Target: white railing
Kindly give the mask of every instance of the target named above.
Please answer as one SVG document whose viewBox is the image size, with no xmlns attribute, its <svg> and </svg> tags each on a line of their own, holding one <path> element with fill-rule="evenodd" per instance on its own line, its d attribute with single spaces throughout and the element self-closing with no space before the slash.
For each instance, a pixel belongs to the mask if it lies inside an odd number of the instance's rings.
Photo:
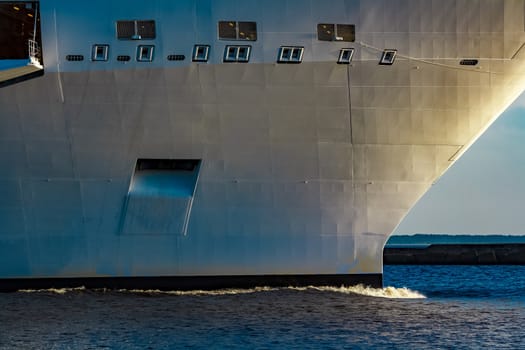
<svg viewBox="0 0 525 350">
<path fill-rule="evenodd" d="M 30 60 L 29 64 L 42 68 L 42 67 L 38 58 L 40 51 L 38 43 L 34 40 L 30 39 L 28 40 L 29 56 L 29 60 Z"/>
</svg>

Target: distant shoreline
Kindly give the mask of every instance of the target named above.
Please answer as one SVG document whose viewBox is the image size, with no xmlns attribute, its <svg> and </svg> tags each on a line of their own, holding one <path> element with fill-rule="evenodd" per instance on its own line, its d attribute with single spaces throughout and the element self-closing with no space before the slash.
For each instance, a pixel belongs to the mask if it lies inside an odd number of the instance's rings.
<svg viewBox="0 0 525 350">
<path fill-rule="evenodd" d="M 384 249 L 383 260 L 385 265 L 505 265 L 525 265 L 525 235 L 474 235 L 426 234 L 416 234 L 414 235 L 401 235 L 391 236 Z"/>
<path fill-rule="evenodd" d="M 385 247 L 383 255 L 384 264 L 387 265 L 525 265 L 525 243 L 493 244 L 482 243 L 480 244 L 433 244 L 426 246 L 417 245 L 393 246 Z"/>
<path fill-rule="evenodd" d="M 480 235 L 472 235 L 462 234 L 458 235 L 446 234 L 415 234 L 413 235 L 394 235 L 390 237 L 386 244 L 386 247 L 393 247 L 409 245 L 409 246 L 416 245 L 448 244 L 517 244 L 521 243 L 525 244 L 525 235 L 512 235 L 502 234 Z"/>
</svg>

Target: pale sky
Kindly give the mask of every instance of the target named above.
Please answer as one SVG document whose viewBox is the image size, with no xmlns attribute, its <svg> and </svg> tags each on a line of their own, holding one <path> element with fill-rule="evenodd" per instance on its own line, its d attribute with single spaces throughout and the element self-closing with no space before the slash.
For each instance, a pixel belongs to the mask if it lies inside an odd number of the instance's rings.
<svg viewBox="0 0 525 350">
<path fill-rule="evenodd" d="M 461 234 L 516 234 L 525 235 L 525 93 L 512 104 L 461 158 L 449 169 L 415 206 L 393 234 L 438 233 Z"/>
</svg>

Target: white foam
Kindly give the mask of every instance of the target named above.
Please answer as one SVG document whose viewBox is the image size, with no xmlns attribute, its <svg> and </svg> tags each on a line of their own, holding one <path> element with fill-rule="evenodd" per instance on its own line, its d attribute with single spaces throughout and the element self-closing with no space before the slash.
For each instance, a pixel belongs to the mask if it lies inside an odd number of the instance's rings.
<svg viewBox="0 0 525 350">
<path fill-rule="evenodd" d="M 392 286 L 381 288 L 374 288 L 366 286 L 359 284 L 360 285 L 345 287 L 346 286 L 336 287 L 316 287 L 312 286 L 307 288 L 322 291 L 326 291 L 342 293 L 347 294 L 355 294 L 367 296 L 384 298 L 397 299 L 421 299 L 426 298 L 424 295 L 416 291 L 413 291 L 409 289 L 404 287 L 400 288 L 392 287 Z"/>
<path fill-rule="evenodd" d="M 159 294 L 172 295 L 183 296 L 187 295 L 192 296 L 214 296 L 229 295 L 248 294 L 262 292 L 267 292 L 271 291 L 278 290 L 277 288 L 265 287 L 258 287 L 250 289 L 231 289 L 209 290 L 201 290 L 179 291 L 176 290 L 172 291 L 152 290 L 148 290 L 132 289 L 133 290 L 124 289 L 116 290 L 119 292 L 124 293 L 147 294 Z"/>
<path fill-rule="evenodd" d="M 355 294 L 374 297 L 397 299 L 419 299 L 427 297 L 416 291 L 413 291 L 407 288 L 398 288 L 389 286 L 384 288 L 374 288 L 366 286 L 360 285 L 345 287 L 346 286 L 336 287 L 325 286 L 321 287 L 314 286 L 302 287 L 273 288 L 271 287 L 259 287 L 248 289 L 224 289 L 216 290 L 166 291 L 151 289 L 152 290 L 130 289 L 121 289 L 116 291 L 121 293 L 148 294 L 186 296 L 212 296 L 235 295 L 258 293 L 275 291 L 280 290 L 290 290 L 299 291 L 314 290 L 324 292 L 333 292 L 347 294 Z M 19 290 L 19 292 L 26 293 L 44 293 L 65 294 L 71 292 L 85 291 L 86 287 L 78 287 L 76 288 L 59 288 L 41 289 L 35 290 L 31 289 Z M 111 290 L 105 289 L 96 289 L 93 291 L 106 292 Z"/>
<path fill-rule="evenodd" d="M 25 293 L 47 293 L 62 294 L 60 295 L 65 294 L 69 292 L 84 291 L 86 290 L 86 288 L 82 286 L 83 287 L 69 288 L 59 288 L 39 289 L 26 289 L 18 290 L 18 292 Z"/>
</svg>

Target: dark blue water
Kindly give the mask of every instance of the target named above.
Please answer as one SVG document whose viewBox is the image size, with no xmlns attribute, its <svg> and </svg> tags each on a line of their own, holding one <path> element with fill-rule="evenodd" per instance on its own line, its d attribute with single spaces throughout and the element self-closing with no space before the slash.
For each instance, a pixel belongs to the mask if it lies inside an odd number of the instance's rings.
<svg viewBox="0 0 525 350">
<path fill-rule="evenodd" d="M 87 290 L 23 292 L 0 294 L 0 349 L 175 349 L 179 348 L 212 349 L 351 349 L 383 348 L 388 349 L 489 348 L 525 349 L 525 332 L 522 327 L 525 322 L 525 266 L 385 266 L 385 285 L 397 287 L 380 290 L 370 290 L 359 288 L 292 288 L 180 293 L 165 293 L 142 291 L 91 291 Z M 404 290 L 404 286 L 426 295 L 424 299 L 415 298 L 417 293 Z"/>
</svg>

